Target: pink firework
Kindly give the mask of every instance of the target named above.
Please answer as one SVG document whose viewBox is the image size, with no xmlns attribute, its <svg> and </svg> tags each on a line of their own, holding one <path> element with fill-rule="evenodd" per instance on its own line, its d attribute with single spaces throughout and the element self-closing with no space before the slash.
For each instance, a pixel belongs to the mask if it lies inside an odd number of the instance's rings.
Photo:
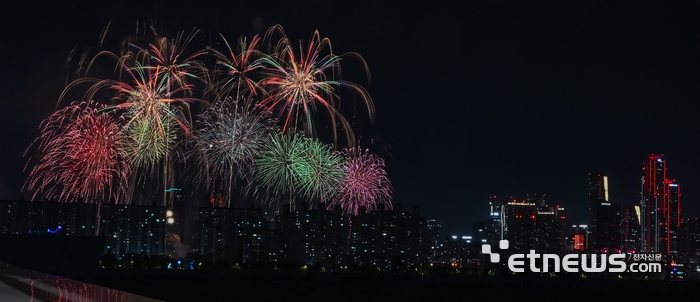
<svg viewBox="0 0 700 302">
<path fill-rule="evenodd" d="M 62 202 L 74 202 L 81 199 L 88 203 L 97 203 L 111 200 L 119 201 L 123 196 L 130 171 L 130 167 L 125 159 L 126 154 L 122 147 L 122 139 L 120 127 L 111 115 L 100 112 L 101 107 L 93 102 L 74 102 L 68 107 L 54 113 L 42 122 L 40 135 L 34 143 L 38 150 L 38 162 L 33 166 L 24 187 L 33 192 L 33 200 L 40 196 Z"/>
<path fill-rule="evenodd" d="M 354 148 L 344 149 L 343 154 L 345 158 L 344 168 L 345 176 L 341 184 L 340 192 L 336 200 L 328 205 L 329 210 L 339 205 L 342 209 L 344 214 L 356 216 L 360 214 L 360 210 L 363 206 L 367 212 L 377 210 L 378 205 L 384 205 L 384 209 L 392 209 L 392 186 L 386 175 L 384 159 L 372 154 L 367 150 L 362 150 L 359 146 Z"/>
</svg>

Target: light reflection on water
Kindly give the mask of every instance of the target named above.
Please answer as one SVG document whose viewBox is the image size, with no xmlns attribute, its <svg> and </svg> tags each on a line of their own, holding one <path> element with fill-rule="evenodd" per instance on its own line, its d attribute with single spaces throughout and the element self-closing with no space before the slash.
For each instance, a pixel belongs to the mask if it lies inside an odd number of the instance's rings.
<svg viewBox="0 0 700 302">
<path fill-rule="evenodd" d="M 0 301 L 61 302 L 157 302 L 160 301 L 96 285 L 70 279 L 23 269 L 4 263 L 0 262 L 0 283 L 3 283 L 6 287 L 0 289 Z"/>
</svg>

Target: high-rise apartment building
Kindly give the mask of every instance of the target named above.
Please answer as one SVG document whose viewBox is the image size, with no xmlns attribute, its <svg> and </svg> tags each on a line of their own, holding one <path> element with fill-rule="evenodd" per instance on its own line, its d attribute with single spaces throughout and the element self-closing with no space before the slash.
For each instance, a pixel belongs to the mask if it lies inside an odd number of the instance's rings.
<svg viewBox="0 0 700 302">
<path fill-rule="evenodd" d="M 98 228 L 96 217 L 98 210 L 97 204 L 71 203 L 61 203 L 49 201 L 21 201 L 0 201 L 0 234 L 21 234 L 50 233 L 72 235 L 95 236 Z"/>
<path fill-rule="evenodd" d="M 421 268 L 425 259 L 423 255 L 427 255 L 430 247 L 430 239 L 427 235 L 427 222 L 425 217 L 420 217 L 419 209 L 415 206 L 412 212 L 402 210 L 401 204 L 396 204 L 392 210 L 379 210 L 374 212 L 362 214 L 351 218 L 352 229 L 350 235 L 350 254 L 357 262 L 389 271 L 400 272 L 414 271 Z"/>
<path fill-rule="evenodd" d="M 100 235 L 107 237 L 107 244 L 105 248 L 105 254 L 111 254 L 120 259 L 129 254 L 148 256 L 156 256 L 164 254 L 165 248 L 166 208 L 161 206 L 119 205 L 106 205 L 101 205 L 100 224 Z"/>
<path fill-rule="evenodd" d="M 351 226 L 349 217 L 343 216 L 340 207 L 332 211 L 324 209 L 310 209 L 305 202 L 299 207 L 291 211 L 288 206 L 283 207 L 283 211 L 275 219 L 275 226 L 274 235 L 276 239 L 273 245 L 272 251 L 278 254 L 274 260 L 300 260 L 307 265 L 318 264 L 329 269 L 337 266 L 348 252 L 348 247 Z M 303 246 L 303 255 L 297 255 L 298 251 L 294 250 L 294 242 L 299 237 Z"/>
<path fill-rule="evenodd" d="M 264 253 L 269 252 L 264 242 L 268 229 L 265 210 L 252 207 L 248 208 L 200 208 L 200 244 L 199 253 L 201 257 L 208 258 L 215 262 L 221 262 L 233 264 L 242 264 L 269 261 Z"/>
</svg>

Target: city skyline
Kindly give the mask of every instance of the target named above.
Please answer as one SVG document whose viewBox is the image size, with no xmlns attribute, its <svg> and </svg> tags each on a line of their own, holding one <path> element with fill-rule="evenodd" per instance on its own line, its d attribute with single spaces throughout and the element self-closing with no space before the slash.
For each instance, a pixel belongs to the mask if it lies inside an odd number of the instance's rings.
<svg viewBox="0 0 700 302">
<path fill-rule="evenodd" d="M 519 4 L 464 4 L 452 7 L 422 7 L 405 4 L 406 14 L 400 14 L 387 4 L 362 4 L 341 9 L 320 8 L 313 10 L 293 7 L 238 7 L 230 16 L 215 11 L 228 11 L 226 7 L 203 4 L 184 12 L 176 5 L 166 6 L 162 3 L 131 13 L 125 3 L 102 9 L 90 4 L 77 4 L 64 14 L 54 14 L 59 3 L 18 12 L 29 17 L 21 30 L 10 34 L 12 59 L 0 85 L 12 101 L 2 115 L 4 138 L 12 143 L 2 151 L 4 172 L 0 177 L 0 199 L 18 199 L 26 173 L 22 173 L 25 160 L 21 155 L 38 132 L 39 122 L 52 112 L 69 71 L 64 64 L 73 46 L 94 44 L 110 19 L 117 25 L 131 24 L 132 20 L 155 18 L 172 28 L 201 28 L 203 40 L 213 39 L 220 32 L 232 41 L 242 34 L 249 36 L 281 23 L 293 40 L 307 40 L 314 29 L 331 38 L 338 52 L 357 51 L 366 59 L 373 79 L 366 86 L 376 103 L 377 124 L 368 133 L 387 144 L 387 172 L 395 190 L 394 202 L 408 207 L 420 206 L 427 217 L 434 218 L 457 235 L 471 233 L 471 223 L 483 219 L 489 195 L 519 198 L 532 193 L 546 194 L 548 202 L 566 207 L 572 225 L 588 222 L 588 199 L 587 172 L 599 172 L 609 176 L 609 199 L 623 207 L 639 203 L 641 168 L 645 157 L 650 153 L 664 154 L 669 164 L 668 178 L 676 180 L 682 187 L 683 218 L 698 216 L 700 161 L 695 155 L 700 134 L 694 124 L 698 59 L 693 56 L 699 49 L 692 16 L 698 11 L 695 4 L 641 5 L 606 4 L 604 8 L 594 4 L 543 6 Z"/>
</svg>

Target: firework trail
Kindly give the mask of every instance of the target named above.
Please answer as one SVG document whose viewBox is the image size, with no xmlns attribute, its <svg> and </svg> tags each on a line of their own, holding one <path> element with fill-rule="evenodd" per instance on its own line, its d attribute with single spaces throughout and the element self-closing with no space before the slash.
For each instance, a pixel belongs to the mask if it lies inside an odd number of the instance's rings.
<svg viewBox="0 0 700 302">
<path fill-rule="evenodd" d="M 35 199 L 41 192 L 46 198 L 56 199 L 60 202 L 74 202 L 80 198 L 89 203 L 106 202 L 110 200 L 120 202 L 124 196 L 127 181 L 131 170 L 126 160 L 127 155 L 123 148 L 123 139 L 119 126 L 112 116 L 99 112 L 102 107 L 93 102 L 74 102 L 70 106 L 56 112 L 42 122 L 40 135 L 33 144 L 37 147 L 39 155 L 38 161 L 31 171 L 24 187 L 34 192 L 31 199 Z"/>
<path fill-rule="evenodd" d="M 329 38 L 321 38 L 318 31 L 314 32 L 310 41 L 305 49 L 300 42 L 300 54 L 296 54 L 282 27 L 278 25 L 268 30 L 267 36 L 271 36 L 274 32 L 279 32 L 283 36 L 278 43 L 274 55 L 261 57 L 262 62 L 267 66 L 265 78 L 260 82 L 267 92 L 267 96 L 257 104 L 270 112 L 277 111 L 280 120 L 283 124 L 282 128 L 283 132 L 289 131 L 296 132 L 300 126 L 307 136 L 317 136 L 313 118 L 314 113 L 322 109 L 326 111 L 331 120 L 333 136 L 337 144 L 337 122 L 341 127 L 350 146 L 354 143 L 354 136 L 350 125 L 338 110 L 339 104 L 339 97 L 335 88 L 342 85 L 357 93 L 365 104 L 369 113 L 370 121 L 374 120 L 374 106 L 371 98 L 364 88 L 354 83 L 333 79 L 334 75 L 339 74 L 342 56 L 333 54 Z M 361 57 L 354 52 L 344 55 L 354 55 L 360 59 L 368 70 Z M 330 54 L 321 56 L 327 47 Z"/>
<path fill-rule="evenodd" d="M 366 150 L 363 150 L 357 147 L 343 149 L 343 154 L 345 158 L 344 169 L 345 176 L 343 180 L 337 198 L 327 206 L 329 210 L 336 206 L 340 206 L 345 214 L 356 216 L 360 214 L 360 207 L 365 207 L 367 211 L 375 211 L 378 205 L 383 204 L 387 209 L 391 209 L 392 187 L 386 175 L 384 160 Z"/>
<path fill-rule="evenodd" d="M 240 96 L 247 94 L 251 96 L 256 96 L 261 88 L 253 78 L 256 73 L 263 70 L 264 66 L 259 58 L 267 56 L 256 49 L 261 39 L 257 35 L 248 43 L 245 38 L 239 38 L 238 43 L 238 52 L 234 52 L 227 40 L 222 36 L 225 46 L 226 44 L 228 55 L 209 47 L 208 49 L 214 54 L 217 59 L 217 73 L 226 75 L 221 81 L 211 86 L 215 87 L 215 93 L 222 96 L 229 96 L 233 95 Z"/>
<path fill-rule="evenodd" d="M 182 87 L 188 86 L 188 79 L 203 79 L 208 76 L 207 67 L 198 59 L 207 54 L 207 50 L 199 50 L 187 57 L 184 52 L 199 31 L 194 30 L 188 35 L 179 31 L 174 40 L 159 35 L 151 24 L 150 28 L 154 37 L 146 37 L 130 36 L 122 41 L 119 53 L 106 50 L 102 50 L 90 58 L 88 50 L 78 57 L 78 61 L 73 58 L 77 56 L 77 48 L 74 48 L 69 57 L 68 64 L 76 60 L 77 65 L 76 80 L 68 84 L 59 98 L 59 102 L 65 98 L 68 91 L 77 86 L 87 83 L 94 83 L 83 98 L 89 100 L 97 99 L 96 94 L 105 86 L 109 86 L 114 80 L 103 80 L 87 76 L 101 58 L 115 61 L 114 72 L 117 79 L 122 79 L 125 75 L 124 71 L 140 69 L 158 73 L 163 82 L 166 95 L 172 95 L 173 86 Z M 100 39 L 100 48 L 103 44 L 109 25 L 104 30 Z M 186 89 L 184 94 L 188 95 L 193 91 Z M 147 44 L 147 47 L 142 47 L 138 44 Z"/>
<path fill-rule="evenodd" d="M 164 82 L 169 84 L 166 87 L 166 94 L 170 94 L 170 84 L 173 80 L 178 87 L 182 87 L 187 86 L 187 79 L 191 78 L 195 79 L 199 77 L 193 72 L 198 70 L 200 75 L 206 75 L 206 69 L 203 63 L 196 59 L 206 54 L 206 50 L 199 50 L 186 58 L 183 52 L 199 31 L 194 30 L 185 37 L 184 32 L 179 32 L 174 39 L 158 36 L 155 28 L 151 27 L 153 32 L 156 36 L 156 42 L 149 44 L 149 48 L 140 48 L 132 43 L 131 46 L 139 50 L 136 61 L 148 62 L 143 67 L 147 69 L 153 69 L 162 74 Z"/>
<path fill-rule="evenodd" d="M 198 129 L 193 132 L 192 140 L 194 144 L 195 154 L 199 159 L 198 167 L 200 168 L 199 179 L 204 181 L 207 189 L 212 190 L 223 191 L 228 205 L 231 191 L 236 179 L 251 179 L 254 161 L 260 154 L 270 133 L 274 128 L 276 121 L 256 110 L 248 103 L 230 97 L 222 102 L 216 103 L 198 116 Z"/>
<path fill-rule="evenodd" d="M 333 198 L 338 194 L 341 182 L 344 178 L 343 159 L 340 154 L 332 150 L 331 146 L 323 143 L 316 139 L 308 138 L 304 140 L 305 146 L 304 151 L 299 158 L 297 164 L 293 166 L 295 174 L 298 181 L 299 191 L 310 202 L 319 198 L 321 202 L 325 202 Z"/>
</svg>

